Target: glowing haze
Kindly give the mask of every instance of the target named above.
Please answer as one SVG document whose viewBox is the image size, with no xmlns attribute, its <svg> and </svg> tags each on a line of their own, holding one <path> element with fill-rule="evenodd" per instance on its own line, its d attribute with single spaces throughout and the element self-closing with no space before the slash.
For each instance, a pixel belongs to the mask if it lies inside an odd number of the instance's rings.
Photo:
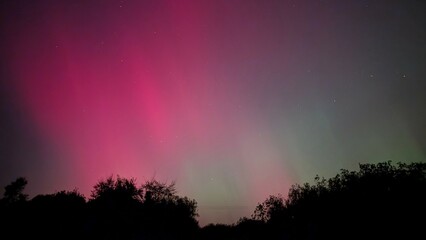
<svg viewBox="0 0 426 240">
<path fill-rule="evenodd" d="M 354 169 L 359 162 L 393 161 L 424 161 L 426 147 L 424 97 L 426 71 L 424 14 L 425 4 L 393 1 L 347 1 L 343 4 L 338 1 L 6 1 L 1 3 L 1 119 L 0 182 L 3 186 L 19 175 L 29 179 L 28 193 L 34 194 L 77 188 L 87 196 L 96 181 L 112 174 L 136 178 L 141 182 L 154 177 L 163 181 L 176 181 L 179 193 L 198 200 L 201 224 L 212 222 L 234 222 L 240 217 L 250 215 L 256 203 L 264 199 L 270 194 L 285 193 L 291 184 L 311 180 L 317 174 L 330 177 L 341 168 Z"/>
</svg>

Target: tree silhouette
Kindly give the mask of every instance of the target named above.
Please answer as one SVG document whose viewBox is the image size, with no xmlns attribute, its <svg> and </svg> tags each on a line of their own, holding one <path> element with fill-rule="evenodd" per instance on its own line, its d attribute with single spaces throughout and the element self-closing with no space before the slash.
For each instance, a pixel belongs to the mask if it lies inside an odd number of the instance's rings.
<svg viewBox="0 0 426 240">
<path fill-rule="evenodd" d="M 142 199 L 142 190 L 136 186 L 136 180 L 123 178 L 111 176 L 104 180 L 101 180 L 95 184 L 91 194 L 91 198 L 88 203 L 89 213 L 89 234 L 90 238 L 99 239 L 125 239 L 132 238 L 137 228 L 139 228 L 140 222 Z"/>
<path fill-rule="evenodd" d="M 83 232 L 86 216 L 85 212 L 86 210 L 86 202 L 84 196 L 80 194 L 76 189 L 72 191 L 62 191 L 54 193 L 54 194 L 40 195 L 35 196 L 30 202 L 28 213 L 29 227 L 31 234 L 29 237 L 36 237 L 39 239 L 72 239 L 81 238 L 84 232 Z"/>
<path fill-rule="evenodd" d="M 177 198 L 176 193 L 175 184 L 173 181 L 172 183 L 168 185 L 164 183 L 157 182 L 155 179 L 151 179 L 153 180 L 148 181 L 144 184 L 143 184 L 141 188 L 144 193 L 145 193 L 144 197 L 144 201 L 147 202 L 155 202 L 168 201 L 172 201 Z"/>
<path fill-rule="evenodd" d="M 170 184 L 162 183 L 155 180 L 148 181 L 137 188 L 136 179 L 116 178 L 110 177 L 105 180 L 98 182 L 94 187 L 88 204 L 90 212 L 92 226 L 90 235 L 92 238 L 113 239 L 138 238 L 161 239 L 176 239 L 189 238 L 194 235 L 198 228 L 197 215 L 197 205 L 195 201 L 185 197 L 180 197 L 177 195 L 174 183 Z"/>
<path fill-rule="evenodd" d="M 130 179 L 122 178 L 119 175 L 115 180 L 112 175 L 106 179 L 99 181 L 94 187 L 92 191 L 91 196 L 92 200 L 98 200 L 106 198 L 113 198 L 111 199 L 120 198 L 124 198 L 133 199 L 137 201 L 142 201 L 142 190 L 136 186 L 136 180 L 133 178 Z"/>
<path fill-rule="evenodd" d="M 23 193 L 23 191 L 28 183 L 25 177 L 20 177 L 5 187 L 5 189 L 4 196 L 2 200 L 6 203 L 13 203 L 21 201 L 25 201 L 28 199 L 28 195 Z"/>
<path fill-rule="evenodd" d="M 197 202 L 188 198 L 176 195 L 175 183 L 168 184 L 159 182 L 153 179 L 153 180 L 148 181 L 141 187 L 144 193 L 143 211 L 144 213 L 144 225 L 152 230 L 149 234 L 155 238 L 170 239 L 186 239 L 195 237 L 195 234 L 198 229 L 197 212 Z"/>
<path fill-rule="evenodd" d="M 25 229 L 28 221 L 27 217 L 28 209 L 28 203 L 27 201 L 28 195 L 23 193 L 24 188 L 27 184 L 27 181 L 24 177 L 20 177 L 5 187 L 4 197 L 0 201 L 0 219 L 1 235 L 9 237 L 16 239 L 22 239 L 26 237 L 25 232 L 19 230 L 21 229 Z"/>
<path fill-rule="evenodd" d="M 285 206 L 283 198 L 279 195 L 280 196 L 274 196 L 272 195 L 262 203 L 257 206 L 253 214 L 252 215 L 252 219 L 267 222 L 275 219 L 284 214 L 285 208 Z"/>
<path fill-rule="evenodd" d="M 360 171 L 341 170 L 340 174 L 328 180 L 317 176 L 314 184 L 293 185 L 286 200 L 279 196 L 272 196 L 257 206 L 253 215 L 253 219 L 258 219 L 283 231 L 288 231 L 293 239 L 301 239 L 312 238 L 316 239 L 361 238 L 369 237 L 384 238 L 398 236 L 405 239 L 412 238 L 418 234 L 424 234 L 421 226 L 423 221 L 417 221 L 426 215 L 426 163 L 419 163 L 405 164 L 399 163 L 395 166 L 388 162 L 374 164 L 360 164 Z"/>
</svg>

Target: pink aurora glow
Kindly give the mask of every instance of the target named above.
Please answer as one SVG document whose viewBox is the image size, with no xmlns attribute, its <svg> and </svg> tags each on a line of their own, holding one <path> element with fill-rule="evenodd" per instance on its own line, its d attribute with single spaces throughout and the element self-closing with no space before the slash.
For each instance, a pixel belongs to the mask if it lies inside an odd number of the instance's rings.
<svg viewBox="0 0 426 240">
<path fill-rule="evenodd" d="M 114 1 L 103 4 L 70 4 L 65 7 L 55 2 L 38 6 L 26 12 L 27 18 L 15 23 L 16 27 L 7 34 L 14 34 L 12 46 L 6 53 L 10 56 L 9 67 L 14 77 L 14 85 L 22 105 L 41 134 L 46 148 L 55 150 L 46 154 L 48 164 L 42 168 L 45 182 L 34 186 L 38 192 L 78 187 L 86 196 L 96 181 L 111 174 L 136 177 L 141 181 L 154 176 L 165 181 L 176 180 L 180 193 L 199 200 L 201 221 L 215 221 L 230 222 L 243 215 L 249 215 L 255 204 L 269 194 L 280 192 L 286 189 L 291 181 L 283 162 L 283 151 L 274 142 L 272 131 L 263 121 L 261 107 L 256 108 L 256 93 L 243 81 L 235 81 L 236 76 L 229 65 L 250 59 L 262 57 L 261 49 L 246 51 L 251 46 L 262 40 L 262 32 L 246 46 L 215 46 L 224 43 L 223 37 L 216 32 L 215 21 L 222 21 L 211 14 L 212 5 L 196 1 L 177 4 L 173 0 L 166 4 L 151 5 L 138 2 L 118 7 Z M 250 206 L 239 213 L 213 213 L 207 211 L 211 207 L 241 206 Z M 228 33 L 234 39 L 251 35 L 250 29 L 243 29 L 239 36 Z M 52 181 L 53 176 L 62 176 Z"/>
</svg>

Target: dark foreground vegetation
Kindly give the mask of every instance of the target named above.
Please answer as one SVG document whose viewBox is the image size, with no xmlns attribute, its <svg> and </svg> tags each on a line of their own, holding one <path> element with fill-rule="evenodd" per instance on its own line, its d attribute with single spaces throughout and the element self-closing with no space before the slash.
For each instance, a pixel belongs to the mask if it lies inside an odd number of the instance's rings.
<svg viewBox="0 0 426 240">
<path fill-rule="evenodd" d="M 151 180 L 138 187 L 134 179 L 116 178 L 111 177 L 96 184 L 88 201 L 77 191 L 62 191 L 52 194 L 35 196 L 30 201 L 23 191 L 27 183 L 26 178 L 20 178 L 5 187 L 4 197 L 0 201 L 0 239 L 426 239 L 426 163 L 399 164 L 395 165 L 386 162 L 377 164 L 361 164 L 359 171 L 351 171 L 343 170 L 333 178 L 327 179 L 316 177 L 315 184 L 293 185 L 286 198 L 279 196 L 271 196 L 256 207 L 251 218 L 242 218 L 234 225 L 211 224 L 200 229 L 197 220 L 197 204 L 194 200 L 178 196 L 173 185 Z"/>
</svg>

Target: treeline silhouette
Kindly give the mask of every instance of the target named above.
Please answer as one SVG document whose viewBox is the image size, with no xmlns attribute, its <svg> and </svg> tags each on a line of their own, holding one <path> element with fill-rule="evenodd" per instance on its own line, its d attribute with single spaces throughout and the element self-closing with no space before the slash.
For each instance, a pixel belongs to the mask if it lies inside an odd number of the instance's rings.
<svg viewBox="0 0 426 240">
<path fill-rule="evenodd" d="M 77 190 L 69 191 L 61 191 L 53 194 L 43 195 L 38 195 L 29 201 L 27 200 L 28 196 L 21 192 L 27 183 L 26 178 L 20 178 L 5 187 L 4 197 L 1 201 L 1 229 L 0 234 L 9 237 L 0 239 L 194 239 L 199 227 L 196 219 L 197 202 L 186 197 L 179 197 L 176 193 L 174 184 L 161 183 L 155 180 L 150 180 L 138 187 L 135 180 L 118 177 L 110 177 L 98 182 L 94 187 L 90 199 L 86 202 L 85 198 Z"/>
<path fill-rule="evenodd" d="M 327 179 L 316 176 L 314 184 L 293 185 L 286 198 L 279 196 L 270 196 L 263 202 L 258 204 L 250 218 L 241 218 L 235 225 L 213 224 L 200 228 L 197 221 L 197 204 L 195 200 L 178 196 L 174 184 L 161 183 L 153 179 L 138 187 L 135 180 L 117 177 L 110 177 L 96 184 L 88 201 L 76 190 L 36 196 L 30 200 L 23 191 L 27 183 L 26 179 L 21 177 L 5 187 L 4 197 L 0 201 L 0 239 L 193 239 L 387 239 L 426 239 L 426 163 L 396 164 L 385 162 L 376 164 L 360 164 L 359 171 L 342 170 L 334 177 Z"/>
</svg>

